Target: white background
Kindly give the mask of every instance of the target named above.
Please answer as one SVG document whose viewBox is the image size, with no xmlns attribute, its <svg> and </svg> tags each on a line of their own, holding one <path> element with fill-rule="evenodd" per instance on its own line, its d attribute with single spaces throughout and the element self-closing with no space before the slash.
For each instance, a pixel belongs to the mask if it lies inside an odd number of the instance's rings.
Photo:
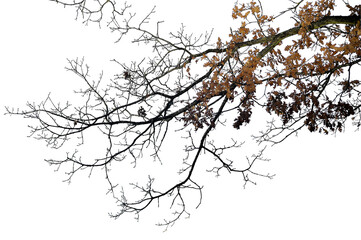
<svg viewBox="0 0 361 240">
<path fill-rule="evenodd" d="M 64 175 L 54 171 L 42 159 L 50 157 L 52 152 L 46 148 L 44 143 L 27 137 L 29 120 L 18 117 L 3 116 L 5 105 L 24 108 L 27 101 L 40 102 L 51 92 L 54 98 L 61 101 L 71 99 L 72 91 L 79 82 L 71 73 L 65 71 L 66 59 L 85 56 L 95 71 L 108 68 L 110 59 L 115 58 L 125 61 L 142 53 L 130 47 L 128 42 L 114 43 L 115 37 L 105 28 L 99 29 L 95 24 L 87 27 L 74 20 L 75 12 L 45 0 L 39 1 L 2 1 L 0 19 L 0 79 L 1 83 L 0 106 L 1 149 L 0 182 L 0 239 L 144 239 L 265 239 L 361 239 L 361 216 L 360 133 L 350 128 L 336 137 L 311 134 L 306 131 L 280 145 L 271 148 L 267 153 L 272 160 L 267 167 L 269 172 L 277 174 L 273 181 L 260 180 L 258 185 L 242 188 L 243 182 L 237 177 L 224 174 L 219 178 L 204 172 L 204 201 L 197 210 L 192 211 L 190 219 L 182 219 L 166 232 L 155 226 L 154 218 L 160 220 L 155 209 L 144 213 L 139 223 L 130 216 L 125 216 L 115 221 L 109 218 L 107 213 L 115 208 L 112 199 L 105 195 L 106 185 L 104 178 L 87 178 L 84 174 L 78 177 L 69 185 L 62 182 Z M 198 1 L 184 0 L 180 2 L 170 1 L 135 1 L 134 7 L 146 11 L 154 4 L 158 4 L 157 17 L 166 21 L 165 28 L 178 28 L 183 21 L 190 32 L 215 28 L 215 35 L 227 33 L 232 22 L 231 12 L 234 2 L 230 1 Z M 272 1 L 273 12 L 284 9 L 286 1 Z"/>
</svg>

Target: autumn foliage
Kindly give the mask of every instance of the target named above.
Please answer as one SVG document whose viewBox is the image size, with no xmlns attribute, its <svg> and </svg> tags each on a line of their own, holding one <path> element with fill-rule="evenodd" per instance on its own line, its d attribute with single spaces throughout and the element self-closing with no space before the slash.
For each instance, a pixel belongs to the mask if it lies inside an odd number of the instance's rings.
<svg viewBox="0 0 361 240">
<path fill-rule="evenodd" d="M 321 0 L 304 4 L 291 10 L 295 12 L 296 22 L 294 28 L 281 32 L 279 28 L 274 28 L 270 26 L 275 17 L 262 14 L 260 6 L 254 1 L 240 6 L 236 5 L 233 9 L 232 17 L 240 21 L 240 27 L 229 35 L 231 39 L 224 43 L 218 38 L 217 47 L 220 51 L 207 61 L 204 66 L 214 68 L 212 76 L 209 80 L 203 82 L 203 88 L 198 94 L 198 99 L 206 106 L 210 99 L 225 92 L 228 99 L 233 101 L 238 92 L 244 93 L 239 98 L 241 102 L 239 109 L 239 114 L 234 123 L 235 129 L 250 122 L 253 105 L 263 106 L 267 112 L 275 114 L 281 118 L 284 125 L 302 118 L 304 123 L 310 131 L 322 131 L 326 134 L 330 131 L 342 130 L 344 122 L 349 116 L 355 115 L 359 108 L 359 102 L 355 104 L 354 97 L 359 95 L 357 88 L 360 84 L 359 80 L 346 79 L 341 77 L 347 67 L 350 68 L 360 62 L 361 52 L 360 5 L 356 6 L 347 5 L 350 12 L 348 16 L 330 16 L 335 6 L 335 1 L 329 0 Z M 327 94 L 325 90 L 331 85 L 339 86 L 339 91 L 335 96 Z M 204 120 L 190 110 L 186 116 L 195 116 L 203 121 L 192 121 L 196 127 L 202 126 Z M 261 102 L 257 95 L 257 89 L 267 92 Z M 242 57 L 239 53 L 240 48 L 252 46 Z M 251 15 L 258 28 L 249 29 Z M 224 69 L 225 64 L 231 61 L 235 67 L 231 69 Z M 292 41 L 285 42 L 286 38 L 292 37 Z M 205 115 L 210 110 L 205 107 Z"/>
</svg>

